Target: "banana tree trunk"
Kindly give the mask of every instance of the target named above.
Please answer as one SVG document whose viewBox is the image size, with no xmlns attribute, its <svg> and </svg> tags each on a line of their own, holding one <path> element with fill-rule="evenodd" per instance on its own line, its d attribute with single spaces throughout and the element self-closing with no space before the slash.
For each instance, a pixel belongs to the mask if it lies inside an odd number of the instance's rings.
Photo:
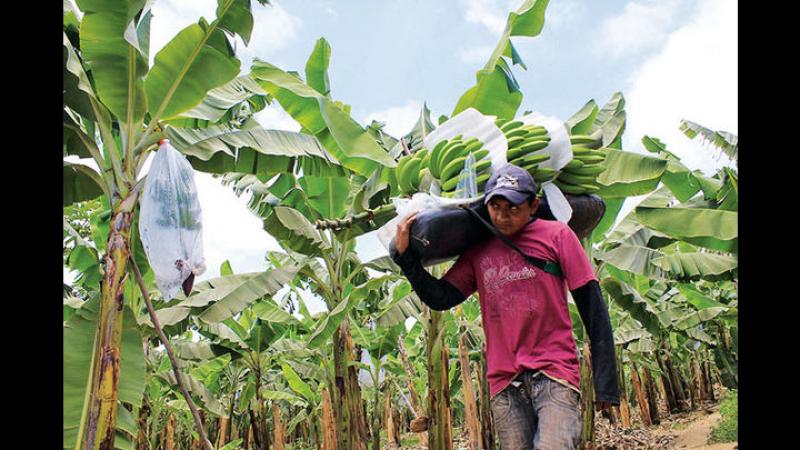
<svg viewBox="0 0 800 450">
<path fill-rule="evenodd" d="M 353 344 L 349 329 L 348 320 L 345 318 L 334 333 L 334 351 L 335 385 L 333 404 L 337 414 L 335 415 L 336 425 L 337 449 L 342 450 L 366 450 L 366 423 L 361 404 L 361 397 L 357 374 L 355 366 L 350 366 L 350 362 L 353 358 Z"/>
<path fill-rule="evenodd" d="M 711 374 L 710 363 L 709 359 L 708 352 L 704 352 L 703 371 L 704 380 L 707 387 L 707 394 L 708 400 L 712 401 L 712 402 L 716 401 L 715 399 L 713 381 Z"/>
<path fill-rule="evenodd" d="M 583 335 L 587 336 L 583 344 L 582 351 L 581 373 L 580 380 L 581 380 L 582 434 L 581 438 L 582 442 L 582 448 L 589 449 L 594 448 L 593 438 L 594 412 L 594 394 L 590 348 L 588 338 L 588 332 Z"/>
<path fill-rule="evenodd" d="M 647 395 L 649 412 L 652 424 L 660 424 L 660 419 L 659 415 L 656 395 L 656 391 L 653 379 L 648 368 L 642 367 L 645 391 Z"/>
<path fill-rule="evenodd" d="M 413 384 L 414 376 L 415 375 L 409 362 L 407 356 L 403 337 L 401 336 L 399 340 L 398 348 L 400 357 L 407 376 L 410 401 L 414 412 L 415 418 L 425 415 L 418 394 L 415 389 Z M 417 434 L 420 439 L 420 445 L 427 448 L 428 442 L 428 437 L 427 433 L 421 432 Z"/>
<path fill-rule="evenodd" d="M 449 426 L 449 381 L 447 347 L 444 342 L 442 318 L 443 312 L 429 310 L 430 317 L 426 343 L 428 371 L 428 441 L 430 450 L 452 450 L 452 432 Z"/>
<path fill-rule="evenodd" d="M 479 382 L 478 385 L 480 402 L 479 406 L 483 439 L 482 444 L 484 450 L 494 450 L 496 447 L 494 436 L 493 420 L 490 403 L 490 393 L 488 383 L 485 352 L 487 348 L 483 342 L 481 352 L 480 363 L 476 363 L 476 376 Z"/>
<path fill-rule="evenodd" d="M 667 409 L 671 414 L 679 411 L 679 407 L 676 398 L 675 391 L 669 377 L 669 373 L 661 355 L 656 350 L 655 354 L 656 360 L 661 371 L 660 379 L 664 388 L 665 398 Z"/>
<path fill-rule="evenodd" d="M 380 450 L 380 432 L 381 428 L 380 419 L 381 414 L 379 405 L 380 399 L 380 391 L 377 386 L 378 385 L 374 386 L 373 407 L 371 435 L 372 450 Z"/>
<path fill-rule="evenodd" d="M 620 420 L 623 428 L 628 430 L 631 426 L 630 413 L 630 409 L 624 374 L 624 367 L 622 363 L 622 353 L 623 349 L 622 345 L 617 345 L 616 349 L 617 369 L 618 381 L 620 392 L 620 407 L 619 405 Z"/>
<path fill-rule="evenodd" d="M 138 427 L 138 431 L 136 441 L 136 450 L 150 450 L 150 445 L 148 438 L 148 418 L 150 411 L 149 405 L 147 401 L 147 396 L 145 395 L 142 399 L 142 404 L 139 410 Z"/>
<path fill-rule="evenodd" d="M 327 388 L 323 388 L 322 397 L 322 415 L 321 419 L 322 425 L 322 450 L 337 450 L 336 429 L 336 423 L 330 395 Z"/>
<path fill-rule="evenodd" d="M 649 412 L 649 408 L 646 395 L 643 388 L 636 365 L 631 360 L 631 369 L 630 369 L 633 388 L 636 395 L 640 413 L 640 416 L 643 426 L 648 427 L 652 426 L 651 417 Z"/>
<path fill-rule="evenodd" d="M 167 423 L 166 431 L 165 450 L 174 450 L 174 442 L 175 422 L 175 418 L 173 414 L 170 414 Z"/>
<path fill-rule="evenodd" d="M 280 411 L 276 402 L 273 402 L 272 406 L 273 418 L 274 430 L 274 434 L 273 441 L 275 450 L 284 450 L 284 444 L 285 424 L 281 420 Z"/>
<path fill-rule="evenodd" d="M 228 428 L 229 418 L 221 417 L 219 420 L 220 424 L 218 436 L 218 441 L 217 446 L 218 448 L 224 446 L 228 441 L 227 436 L 228 438 Z"/>
<path fill-rule="evenodd" d="M 688 411 L 688 402 L 687 395 L 684 389 L 679 375 L 677 369 L 668 353 L 664 353 L 664 364 L 669 376 L 671 384 L 675 394 L 677 404 L 680 411 Z M 668 349 L 666 341 L 663 344 L 665 349 Z"/>
<path fill-rule="evenodd" d="M 200 450 L 202 447 L 201 441 L 198 439 L 194 437 L 192 437 L 191 449 L 194 450 Z M 201 421 L 202 426 L 205 428 L 206 422 L 205 416 L 205 412 L 202 410 L 200 410 L 199 413 Z"/>
<path fill-rule="evenodd" d="M 385 425 L 387 432 L 387 447 L 392 448 L 397 448 L 400 444 L 396 426 L 397 426 L 391 405 L 391 384 L 387 382 L 384 394 L 384 413 L 383 411 Z"/>
<path fill-rule="evenodd" d="M 98 340 L 93 367 L 91 394 L 91 401 L 86 430 L 85 450 L 114 450 L 120 365 L 120 348 L 125 284 L 127 280 L 127 265 L 130 252 L 131 232 L 133 214 L 122 210 L 121 204 L 135 202 L 135 198 L 118 202 L 111 217 L 109 233 L 104 261 L 104 276 L 101 287 L 101 304 L 98 325 Z"/>
<path fill-rule="evenodd" d="M 473 385 L 470 367 L 468 351 L 466 345 L 466 334 L 462 334 L 459 340 L 459 359 L 461 368 L 462 382 L 462 389 L 464 397 L 464 403 L 465 407 L 464 418 L 469 437 L 468 445 L 470 450 L 480 450 L 482 445 L 481 429 L 478 417 L 477 405 Z"/>
</svg>

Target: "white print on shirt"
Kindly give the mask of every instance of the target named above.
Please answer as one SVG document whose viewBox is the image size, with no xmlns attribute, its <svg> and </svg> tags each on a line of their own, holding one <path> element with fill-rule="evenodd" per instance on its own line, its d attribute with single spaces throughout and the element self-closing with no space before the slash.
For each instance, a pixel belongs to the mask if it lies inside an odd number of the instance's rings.
<svg viewBox="0 0 800 450">
<path fill-rule="evenodd" d="M 537 275 L 536 270 L 528 264 L 517 253 L 509 253 L 502 256 L 486 256 L 480 259 L 479 265 L 483 280 L 485 291 L 488 295 L 487 299 L 495 308 L 505 311 L 532 312 L 535 308 L 535 293 L 531 282 Z"/>
</svg>

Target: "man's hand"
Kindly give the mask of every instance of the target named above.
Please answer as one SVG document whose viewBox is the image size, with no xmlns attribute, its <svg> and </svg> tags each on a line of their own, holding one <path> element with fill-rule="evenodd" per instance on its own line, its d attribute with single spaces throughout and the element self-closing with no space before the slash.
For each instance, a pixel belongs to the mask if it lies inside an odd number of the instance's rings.
<svg viewBox="0 0 800 450">
<path fill-rule="evenodd" d="M 395 241 L 395 246 L 399 255 L 402 255 L 409 246 L 409 238 L 411 225 L 415 219 L 418 213 L 418 211 L 412 213 L 398 223 Z"/>
<path fill-rule="evenodd" d="M 606 410 L 610 408 L 611 407 L 611 403 L 607 401 L 597 401 L 599 402 L 595 402 L 596 410 L 597 411 Z"/>
</svg>

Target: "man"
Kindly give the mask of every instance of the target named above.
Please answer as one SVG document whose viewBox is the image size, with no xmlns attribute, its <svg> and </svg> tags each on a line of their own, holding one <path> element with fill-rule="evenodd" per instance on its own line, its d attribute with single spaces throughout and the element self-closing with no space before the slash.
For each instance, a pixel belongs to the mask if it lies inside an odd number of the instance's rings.
<svg viewBox="0 0 800 450">
<path fill-rule="evenodd" d="M 442 279 L 436 279 L 423 268 L 417 256 L 409 249 L 409 231 L 417 213 L 413 213 L 398 224 L 393 258 L 401 268 L 421 300 L 433 309 L 441 311 L 456 306 L 478 290 L 486 341 L 487 375 L 494 423 L 503 450 L 534 449 L 576 449 L 581 438 L 580 389 L 580 369 L 567 301 L 567 288 L 571 293 L 590 338 L 597 411 L 619 403 L 613 336 L 608 312 L 591 264 L 578 238 L 565 223 L 532 217 L 539 205 L 535 183 L 528 171 L 508 163 L 493 173 L 485 187 L 485 200 L 493 226 L 527 255 L 559 264 L 561 270 L 545 270 L 535 266 L 496 236 L 465 251 Z"/>
</svg>

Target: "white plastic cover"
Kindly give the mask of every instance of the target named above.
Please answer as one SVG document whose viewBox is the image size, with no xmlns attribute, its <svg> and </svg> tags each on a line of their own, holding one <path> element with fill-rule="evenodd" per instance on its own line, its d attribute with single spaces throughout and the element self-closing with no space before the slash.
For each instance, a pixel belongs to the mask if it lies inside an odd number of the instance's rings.
<svg viewBox="0 0 800 450">
<path fill-rule="evenodd" d="M 155 275 L 157 285 L 166 302 L 176 296 L 184 281 L 192 274 L 198 276 L 206 270 L 203 252 L 201 210 L 194 181 L 194 172 L 186 158 L 169 144 L 168 140 L 163 140 L 152 161 L 142 195 L 139 222 L 139 232 L 147 257 Z"/>
<path fill-rule="evenodd" d="M 496 116 L 487 116 L 472 108 L 468 108 L 445 122 L 426 137 L 423 143 L 425 147 L 432 150 L 439 141 L 449 139 L 461 134 L 463 141 L 474 137 L 484 143 L 484 148 L 488 149 L 492 164 L 492 170 L 507 164 L 506 154 L 508 149 L 507 142 L 503 133 L 495 124 Z"/>
<path fill-rule="evenodd" d="M 543 126 L 547 131 L 551 139 L 547 146 L 542 150 L 550 155 L 550 159 L 542 163 L 542 166 L 551 168 L 555 170 L 560 170 L 573 159 L 572 147 L 566 125 L 557 118 L 545 116 L 537 112 L 534 112 L 517 119 L 527 125 L 536 125 Z M 563 194 L 557 186 L 550 181 L 542 183 L 542 188 L 548 200 L 548 204 L 554 217 L 565 224 L 570 220 L 572 213 L 571 207 Z"/>
</svg>

